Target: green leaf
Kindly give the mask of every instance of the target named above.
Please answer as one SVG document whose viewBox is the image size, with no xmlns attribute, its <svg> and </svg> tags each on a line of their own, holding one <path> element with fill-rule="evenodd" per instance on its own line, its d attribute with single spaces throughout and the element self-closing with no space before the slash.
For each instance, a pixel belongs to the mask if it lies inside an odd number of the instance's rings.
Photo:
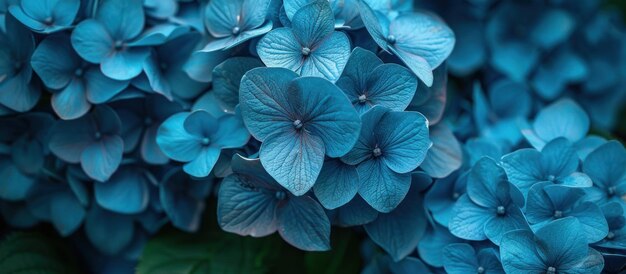
<svg viewBox="0 0 626 274">
<path fill-rule="evenodd" d="M 145 247 L 137 268 L 137 274 L 161 274 L 232 273 L 281 273 L 285 269 L 289 269 L 289 273 L 293 273 L 293 262 L 299 262 L 299 266 L 303 266 L 302 252 L 288 245 L 276 234 L 261 238 L 245 237 L 222 231 L 217 224 L 215 215 L 216 209 L 215 203 L 211 203 L 206 210 L 203 227 L 196 233 L 186 233 L 171 227 L 165 228 L 149 241 Z M 296 257 L 286 262 L 287 253 L 291 256 L 299 256 L 300 260 Z"/>
<path fill-rule="evenodd" d="M 9 235 L 0 243 L 0 272 L 9 274 L 13 273 L 26 274 L 65 274 L 80 273 L 75 258 L 59 239 L 46 236 L 42 234 L 36 233 L 17 232 Z"/>
<path fill-rule="evenodd" d="M 352 230 L 344 228 L 333 228 L 331 236 L 331 250 L 326 252 L 309 252 L 305 254 L 305 260 L 307 273 L 312 274 L 335 274 L 358 273 L 361 268 L 361 259 L 360 254 L 358 251 L 360 242 Z"/>
</svg>

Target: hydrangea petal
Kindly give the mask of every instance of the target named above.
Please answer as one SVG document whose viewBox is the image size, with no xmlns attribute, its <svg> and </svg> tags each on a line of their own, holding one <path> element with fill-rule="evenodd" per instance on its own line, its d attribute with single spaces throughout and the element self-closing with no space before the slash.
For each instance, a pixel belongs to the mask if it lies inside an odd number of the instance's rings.
<svg viewBox="0 0 626 274">
<path fill-rule="evenodd" d="M 196 157 L 192 160 L 187 163 L 183 166 L 183 170 L 187 173 L 195 177 L 205 177 L 209 175 L 216 163 L 219 157 L 221 150 L 218 148 L 211 146 L 201 148 Z"/>
<path fill-rule="evenodd" d="M 277 132 L 267 137 L 261 146 L 259 156 L 264 167 L 267 171 L 276 181 L 295 195 L 299 196 L 304 194 L 309 191 L 314 184 L 322 168 L 325 148 L 323 140 L 319 137 L 304 131 L 298 132 L 293 129 L 285 131 Z"/>
<path fill-rule="evenodd" d="M 87 175 L 95 180 L 103 182 L 108 180 L 118 167 L 122 161 L 122 157 L 124 144 L 122 138 L 115 135 L 113 136 L 105 136 L 100 140 L 93 143 L 84 148 L 84 149 L 80 155 L 81 166 Z"/>
<path fill-rule="evenodd" d="M 355 167 L 344 163 L 339 160 L 330 160 L 325 162 L 317 180 L 313 188 L 315 195 L 323 206 L 328 209 L 334 209 L 344 205 L 352 200 L 357 193 L 359 186 L 358 174 Z"/>
<path fill-rule="evenodd" d="M 424 160 L 420 166 L 427 174 L 434 178 L 443 178 L 448 176 L 453 172 L 461 167 L 462 164 L 463 152 L 460 144 L 449 127 L 444 124 L 439 124 L 430 128 L 429 127 L 430 139 L 432 141 L 433 145 L 428 151 Z"/>
<path fill-rule="evenodd" d="M 76 26 L 71 36 L 71 41 L 74 48 L 81 57 L 91 63 L 100 63 L 112 50 L 114 45 L 114 41 L 104 26 L 98 21 L 91 19 L 87 19 Z"/>
<path fill-rule="evenodd" d="M 193 160 L 199 155 L 201 148 L 201 142 L 194 136 L 188 133 L 184 128 L 183 124 L 189 113 L 176 113 L 162 123 L 157 132 L 157 137 L 156 141 L 163 153 L 172 159 L 177 161 L 186 162 Z"/>
<path fill-rule="evenodd" d="M 426 230 L 427 224 L 427 220 L 423 209 L 421 196 L 418 189 L 413 185 L 409 191 L 406 198 L 394 209 L 388 213 L 379 214 L 378 218 L 374 221 L 364 226 L 365 230 L 371 239 L 385 250 L 392 258 L 396 262 L 401 260 L 414 251 Z"/>
<path fill-rule="evenodd" d="M 130 168 L 122 168 L 111 177 L 110 179 L 103 183 L 96 183 L 94 188 L 95 198 L 97 202 L 101 207 L 111 211 L 123 214 L 134 214 L 142 212 L 148 206 L 149 196 L 148 185 L 141 170 Z"/>
<path fill-rule="evenodd" d="M 494 216 L 494 212 L 473 203 L 469 198 L 467 194 L 465 194 L 459 198 L 454 208 L 454 213 L 448 224 L 451 233 L 459 238 L 476 241 L 486 240 L 487 238 L 484 229 L 485 224 Z"/>
<path fill-rule="evenodd" d="M 322 207 L 314 200 L 307 196 L 290 199 L 284 207 L 280 209 L 278 216 L 280 223 L 278 231 L 285 241 L 303 250 L 310 251 L 325 251 L 330 249 L 330 223 Z"/>
<path fill-rule="evenodd" d="M 362 162 L 357 168 L 361 186 L 358 192 L 369 205 L 380 212 L 389 212 L 396 208 L 405 197 L 408 192 L 410 187 L 411 177 L 409 173 L 401 174 L 395 172 L 385 165 L 383 161 L 379 159 L 373 159 Z"/>
<path fill-rule="evenodd" d="M 428 149 L 433 145 L 428 137 L 428 122 L 424 116 L 417 112 L 389 112 L 381 118 L 377 130 L 380 140 L 380 145 L 383 155 L 382 157 L 383 161 L 389 168 L 398 173 L 404 173 L 412 171 L 420 165 L 426 156 Z"/>
</svg>

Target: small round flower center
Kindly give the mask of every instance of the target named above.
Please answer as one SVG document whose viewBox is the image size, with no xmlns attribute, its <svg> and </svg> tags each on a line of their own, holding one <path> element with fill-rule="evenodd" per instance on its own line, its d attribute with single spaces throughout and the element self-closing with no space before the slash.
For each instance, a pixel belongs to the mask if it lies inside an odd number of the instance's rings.
<svg viewBox="0 0 626 274">
<path fill-rule="evenodd" d="M 144 121 L 144 125 L 147 126 L 148 126 L 152 125 L 153 121 L 154 120 L 150 117 L 145 117 Z"/>
<path fill-rule="evenodd" d="M 94 137 L 97 141 L 98 140 L 102 138 L 102 136 L 101 132 L 97 131 L 94 133 Z"/>
<path fill-rule="evenodd" d="M 236 26 L 232 29 L 232 34 L 234 35 L 238 35 L 241 30 L 240 27 Z"/>
<path fill-rule="evenodd" d="M 548 175 L 547 179 L 549 180 L 547 181 L 554 182 L 556 178 L 554 175 Z"/>
<path fill-rule="evenodd" d="M 302 128 L 303 124 L 301 120 L 298 119 L 294 121 L 293 124 L 294 128 L 298 130 Z"/>
<path fill-rule="evenodd" d="M 563 212 L 559 210 L 555 210 L 553 215 L 555 219 L 562 218 L 563 216 Z"/>
<path fill-rule="evenodd" d="M 452 198 L 455 200 L 457 200 L 460 196 L 461 195 L 457 192 L 455 192 L 452 194 Z"/>
<path fill-rule="evenodd" d="M 115 41 L 114 45 L 116 50 L 121 50 L 124 46 L 124 42 L 120 40 L 116 41 Z"/>
<path fill-rule="evenodd" d="M 167 70 L 169 66 L 167 63 L 163 62 L 161 63 L 159 64 L 161 65 L 159 65 L 162 70 Z"/>
<path fill-rule="evenodd" d="M 201 141 L 202 145 L 206 146 L 210 144 L 210 139 L 206 137 L 203 137 Z"/>
<path fill-rule="evenodd" d="M 556 274 L 556 268 L 552 266 L 551 266 L 547 268 L 546 273 L 547 274 Z"/>
<path fill-rule="evenodd" d="M 283 191 L 277 191 L 275 194 L 275 198 L 278 200 L 284 200 L 286 197 L 286 193 Z"/>
<path fill-rule="evenodd" d="M 613 231 L 609 231 L 606 237 L 607 240 L 613 240 L 615 237 L 615 233 Z"/>
<path fill-rule="evenodd" d="M 46 19 L 45 17 L 44 24 L 48 25 L 52 25 L 53 21 L 53 18 L 51 17 L 47 17 Z"/>
<path fill-rule="evenodd" d="M 607 189 L 607 193 L 609 197 L 615 195 L 616 193 L 616 187 L 614 186 L 612 186 Z"/>
<path fill-rule="evenodd" d="M 394 35 L 390 35 L 386 37 L 388 38 L 386 39 L 389 44 L 395 44 L 396 42 L 396 37 Z"/>
<path fill-rule="evenodd" d="M 16 61 L 14 64 L 15 71 L 16 70 L 21 70 L 22 68 L 24 63 L 21 61 Z"/>
<path fill-rule="evenodd" d="M 506 210 L 504 206 L 498 206 L 497 209 L 497 214 L 501 216 L 505 214 L 506 212 Z"/>
<path fill-rule="evenodd" d="M 477 269 L 477 273 L 480 274 L 484 273 L 485 272 L 485 268 L 481 266 L 480 265 Z"/>
<path fill-rule="evenodd" d="M 380 148 L 379 147 L 375 147 L 372 152 L 374 157 L 378 157 L 382 155 L 382 152 Z"/>
<path fill-rule="evenodd" d="M 303 47 L 301 50 L 302 55 L 307 56 L 311 53 L 311 49 L 307 47 Z"/>
<path fill-rule="evenodd" d="M 78 76 L 79 77 L 83 75 L 84 71 L 82 68 L 77 68 L 74 72 L 75 76 Z"/>
<path fill-rule="evenodd" d="M 358 97 L 359 103 L 364 104 L 367 100 L 367 98 L 365 94 L 362 94 Z"/>
</svg>

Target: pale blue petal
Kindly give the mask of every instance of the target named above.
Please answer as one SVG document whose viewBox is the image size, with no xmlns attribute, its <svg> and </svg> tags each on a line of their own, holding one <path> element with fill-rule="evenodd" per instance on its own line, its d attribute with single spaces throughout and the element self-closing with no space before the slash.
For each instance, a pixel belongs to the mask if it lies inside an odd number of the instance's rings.
<svg viewBox="0 0 626 274">
<path fill-rule="evenodd" d="M 276 181 L 295 195 L 299 196 L 305 194 L 314 184 L 322 168 L 325 148 L 323 140 L 319 137 L 305 131 L 298 131 L 291 129 L 277 132 L 267 137 L 261 146 L 259 156 L 264 167 L 267 171 Z"/>
<path fill-rule="evenodd" d="M 396 208 L 405 197 L 409 190 L 411 181 L 411 177 L 409 173 L 399 174 L 387 167 L 381 159 L 371 159 L 363 162 L 356 168 L 361 186 L 358 192 L 365 201 L 375 209 L 381 212 L 389 212 Z"/>
<path fill-rule="evenodd" d="M 466 194 L 458 199 L 455 206 L 453 215 L 448 224 L 450 231 L 453 235 L 466 240 L 479 241 L 487 239 L 484 229 L 485 225 L 490 219 L 495 217 L 495 212 L 486 208 L 484 208 L 473 203 Z"/>
<path fill-rule="evenodd" d="M 432 145 L 428 135 L 428 122 L 424 116 L 417 112 L 389 112 L 384 115 L 380 121 L 376 131 L 380 144 L 383 162 L 392 170 L 398 173 L 404 173 L 412 171 L 420 165 L 426 156 L 428 150 Z"/>
<path fill-rule="evenodd" d="M 115 80 L 129 80 L 139 75 L 142 71 L 144 62 L 149 56 L 150 52 L 148 48 L 126 48 L 118 51 L 114 51 L 109 55 L 102 59 L 101 66 L 102 73 L 108 77 Z"/>
<path fill-rule="evenodd" d="M 590 124 L 589 118 L 583 109 L 576 103 L 570 99 L 562 99 L 542 109 L 537 115 L 533 124 L 533 129 L 539 137 L 547 142 L 559 137 L 564 137 L 573 142 L 580 140 L 587 134 Z"/>
<path fill-rule="evenodd" d="M 202 148 L 201 143 L 196 137 L 188 133 L 184 128 L 183 124 L 189 113 L 177 113 L 166 120 L 162 123 L 157 132 L 157 137 L 156 141 L 163 153 L 173 160 L 184 162 L 190 161 L 196 158 Z"/>
<path fill-rule="evenodd" d="M 201 148 L 197 155 L 194 159 L 187 163 L 183 166 L 183 170 L 188 174 L 199 178 L 208 176 L 212 170 L 219 157 L 221 150 L 215 147 L 210 146 Z"/>
<path fill-rule="evenodd" d="M 72 33 L 71 40 L 73 47 L 80 56 L 87 61 L 93 63 L 100 63 L 107 55 L 111 53 L 114 48 L 114 41 L 104 26 L 98 21 L 92 19 L 88 19 L 83 21 L 76 27 Z"/>
<path fill-rule="evenodd" d="M 126 41 L 136 37 L 143 30 L 145 21 L 143 6 L 143 1 L 139 0 L 106 0 L 97 8 L 96 19 L 101 22 L 113 39 L 119 41 Z"/>
<path fill-rule="evenodd" d="M 288 101 L 286 91 L 290 82 L 298 75 L 286 69 L 276 68 L 258 68 L 252 70 L 245 74 L 241 81 L 239 98 L 241 111 L 246 126 L 252 135 L 258 140 L 265 141 L 268 136 L 274 133 L 288 129 L 293 128 L 291 118 L 291 110 Z"/>
</svg>

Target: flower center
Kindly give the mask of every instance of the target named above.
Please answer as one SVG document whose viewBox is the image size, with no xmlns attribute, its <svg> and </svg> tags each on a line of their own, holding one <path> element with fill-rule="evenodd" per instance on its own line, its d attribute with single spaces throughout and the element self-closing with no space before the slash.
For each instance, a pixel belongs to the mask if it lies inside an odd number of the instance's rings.
<svg viewBox="0 0 626 274">
<path fill-rule="evenodd" d="M 551 266 L 547 268 L 546 273 L 547 274 L 556 274 L 556 268 L 552 266 Z"/>
<path fill-rule="evenodd" d="M 206 146 L 210 144 L 210 139 L 206 137 L 203 137 L 201 141 L 202 145 Z"/>
<path fill-rule="evenodd" d="M 608 188 L 607 191 L 608 196 L 610 197 L 616 194 L 616 187 L 614 186 L 612 186 Z"/>
<path fill-rule="evenodd" d="M 115 41 L 114 45 L 116 50 L 121 50 L 124 46 L 124 42 L 120 40 L 116 41 Z"/>
<path fill-rule="evenodd" d="M 359 103 L 364 104 L 367 100 L 367 98 L 365 94 L 362 94 L 358 97 Z"/>
<path fill-rule="evenodd" d="M 302 128 L 303 124 L 301 120 L 298 119 L 294 121 L 293 124 L 294 128 L 298 130 Z"/>
<path fill-rule="evenodd" d="M 307 47 L 303 47 L 301 50 L 302 55 L 307 56 L 311 53 L 311 49 Z"/>
<path fill-rule="evenodd" d="M 169 66 L 167 63 L 163 62 L 161 63 L 159 64 L 161 65 L 159 65 L 162 70 L 167 70 Z"/>
<path fill-rule="evenodd" d="M 152 125 L 153 121 L 151 117 L 145 117 L 144 121 L 144 125 L 147 126 L 148 126 Z"/>
<path fill-rule="evenodd" d="M 485 268 L 481 266 L 480 265 L 477 269 L 477 273 L 480 274 L 484 273 L 485 272 Z"/>
<path fill-rule="evenodd" d="M 102 137 L 102 136 L 101 132 L 97 131 L 94 133 L 94 137 L 96 140 L 100 140 Z"/>
<path fill-rule="evenodd" d="M 556 178 L 554 175 L 550 175 L 547 177 L 548 181 L 553 182 L 554 182 Z"/>
<path fill-rule="evenodd" d="M 372 152 L 374 157 L 378 157 L 382 155 L 382 152 L 380 148 L 379 147 L 375 147 Z"/>
<path fill-rule="evenodd" d="M 390 35 L 386 37 L 388 38 L 386 39 L 389 44 L 395 44 L 396 42 L 396 37 L 394 35 Z"/>
<path fill-rule="evenodd" d="M 613 240 L 615 237 L 615 233 L 613 231 L 609 231 L 606 237 L 607 240 Z"/>
<path fill-rule="evenodd" d="M 497 214 L 501 216 L 503 216 L 506 212 L 506 210 L 504 206 L 498 206 L 497 209 Z"/>
<path fill-rule="evenodd" d="M 278 200 L 284 200 L 286 197 L 286 193 L 283 191 L 277 191 L 275 194 L 275 198 Z"/>
<path fill-rule="evenodd" d="M 234 35 L 238 35 L 241 29 L 237 26 L 235 26 L 232 30 L 232 34 Z"/>
<path fill-rule="evenodd" d="M 555 219 L 562 218 L 563 216 L 563 212 L 559 210 L 555 210 L 553 215 Z"/>
<path fill-rule="evenodd" d="M 53 24 L 53 18 L 51 17 L 47 17 L 46 19 L 45 17 L 44 24 L 47 25 L 48 25 L 48 26 Z"/>
<path fill-rule="evenodd" d="M 460 196 L 461 195 L 457 192 L 455 192 L 452 194 L 452 198 L 455 200 L 457 200 Z"/>
<path fill-rule="evenodd" d="M 79 77 L 83 75 L 84 71 L 82 68 L 77 68 L 74 72 L 75 76 Z"/>
<path fill-rule="evenodd" d="M 16 71 L 18 71 L 22 69 L 24 62 L 20 61 L 16 61 L 14 64 L 14 67 Z"/>
</svg>

